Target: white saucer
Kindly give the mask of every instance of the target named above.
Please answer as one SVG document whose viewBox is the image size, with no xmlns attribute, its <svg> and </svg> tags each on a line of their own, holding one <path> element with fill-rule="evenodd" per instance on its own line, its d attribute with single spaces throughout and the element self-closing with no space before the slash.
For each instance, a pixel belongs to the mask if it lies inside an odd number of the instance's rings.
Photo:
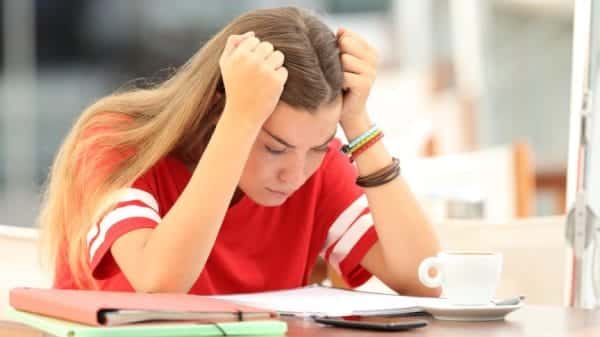
<svg viewBox="0 0 600 337">
<path fill-rule="evenodd" d="M 503 320 L 507 314 L 516 310 L 524 306 L 523 302 L 513 305 L 496 305 L 492 304 L 486 305 L 454 305 L 442 300 L 438 299 L 434 301 L 423 301 L 418 305 L 422 308 L 436 319 L 441 320 L 466 321 L 484 321 Z"/>
</svg>

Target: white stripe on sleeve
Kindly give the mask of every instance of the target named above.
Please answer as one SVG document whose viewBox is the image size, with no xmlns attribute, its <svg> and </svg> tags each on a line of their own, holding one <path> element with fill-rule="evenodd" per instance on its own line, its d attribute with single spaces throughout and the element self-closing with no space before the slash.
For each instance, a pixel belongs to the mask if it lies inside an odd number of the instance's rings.
<svg viewBox="0 0 600 337">
<path fill-rule="evenodd" d="M 157 213 L 159 213 L 159 208 L 158 203 L 152 194 L 137 188 L 129 188 L 120 190 L 115 193 L 116 197 L 115 199 L 108 199 L 108 202 L 113 201 L 117 204 L 119 203 L 133 201 L 139 201 L 151 208 Z M 88 232 L 87 236 L 86 236 L 88 247 L 92 245 L 92 241 L 97 235 L 99 231 L 99 226 L 95 223 Z M 101 211 L 106 208 L 101 206 Z M 99 219 L 99 216 L 94 218 Z"/>
<path fill-rule="evenodd" d="M 138 200 L 152 208 L 155 212 L 159 213 L 159 208 L 158 203 L 153 195 L 147 192 L 140 189 L 132 188 L 128 188 L 123 196 L 118 199 L 118 203 Z"/>
<path fill-rule="evenodd" d="M 329 229 L 327 237 L 326 242 L 321 253 L 322 254 L 335 242 L 342 236 L 357 218 L 364 209 L 368 207 L 368 202 L 366 196 L 363 194 L 358 198 L 347 208 L 343 211 L 333 223 Z"/>
<path fill-rule="evenodd" d="M 341 274 L 339 265 L 341 261 L 343 261 L 357 243 L 363 236 L 374 224 L 373 218 L 369 212 L 360 217 L 341 238 L 334 247 L 329 257 L 329 261 L 336 271 Z"/>
<path fill-rule="evenodd" d="M 97 251 L 104 241 L 107 233 L 114 225 L 128 218 L 140 217 L 150 219 L 158 223 L 161 221 L 159 214 L 155 211 L 146 207 L 133 205 L 118 208 L 108 213 L 101 222 L 98 227 L 100 228 L 100 232 L 98 236 L 94 241 L 90 248 L 90 261 L 92 261 Z"/>
</svg>

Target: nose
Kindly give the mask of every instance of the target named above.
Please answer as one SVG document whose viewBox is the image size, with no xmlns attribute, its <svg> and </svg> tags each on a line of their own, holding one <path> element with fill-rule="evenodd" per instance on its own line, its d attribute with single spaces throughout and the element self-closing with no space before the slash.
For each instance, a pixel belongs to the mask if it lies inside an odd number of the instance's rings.
<svg viewBox="0 0 600 337">
<path fill-rule="evenodd" d="M 286 161 L 284 166 L 280 170 L 278 175 L 280 182 L 289 188 L 294 189 L 294 190 L 300 187 L 304 182 L 306 175 L 306 160 L 301 156 L 290 156 L 291 158 Z"/>
</svg>

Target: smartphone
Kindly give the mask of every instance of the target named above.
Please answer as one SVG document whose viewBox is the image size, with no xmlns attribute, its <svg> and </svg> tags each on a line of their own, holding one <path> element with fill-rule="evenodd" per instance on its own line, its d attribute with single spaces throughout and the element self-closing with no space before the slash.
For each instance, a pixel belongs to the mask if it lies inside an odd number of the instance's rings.
<svg viewBox="0 0 600 337">
<path fill-rule="evenodd" d="M 385 331 L 398 331 L 407 330 L 424 327 L 428 324 L 427 320 L 420 318 L 401 316 L 346 316 L 342 317 L 315 317 L 313 318 L 316 322 L 329 325 L 340 327 Z"/>
</svg>

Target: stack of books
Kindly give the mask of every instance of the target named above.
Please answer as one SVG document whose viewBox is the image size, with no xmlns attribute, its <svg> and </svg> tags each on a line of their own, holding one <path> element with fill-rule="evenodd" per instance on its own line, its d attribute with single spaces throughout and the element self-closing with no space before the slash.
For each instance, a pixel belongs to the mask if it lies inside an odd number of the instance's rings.
<svg viewBox="0 0 600 337">
<path fill-rule="evenodd" d="M 236 304 L 230 301 L 202 296 L 181 294 L 148 294 L 124 292 L 92 291 L 28 288 L 15 288 L 10 291 L 10 307 L 6 314 L 11 319 L 55 336 L 76 337 L 165 336 L 193 336 L 250 335 L 272 336 L 283 335 L 287 330 L 287 324 L 278 319 L 278 314 L 274 311 Z"/>
</svg>

